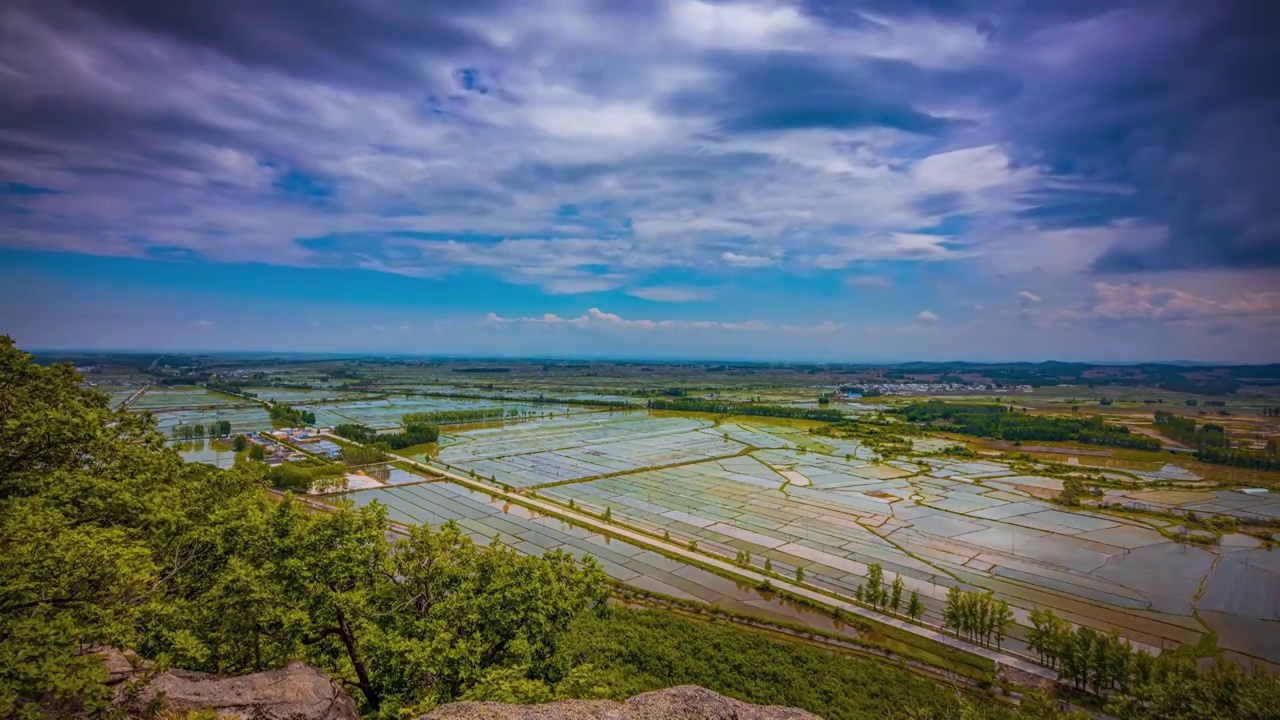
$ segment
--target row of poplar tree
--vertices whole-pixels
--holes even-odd
[[[1027,639],[1029,648],[1039,655],[1041,662],[1059,671],[1061,678],[1080,690],[1089,690],[1099,695],[1114,692],[1127,694],[1131,687],[1151,683],[1160,660],[1143,650],[1136,650],[1114,629],[1109,633],[1103,633],[1086,626],[1075,627],[1070,622],[1058,617],[1050,610],[1036,608],[1029,613],[1032,626]]]
[[[944,626],[954,630],[958,638],[963,637],[972,642],[988,646],[994,643],[999,649],[1008,629],[1014,622],[1014,616],[1007,602],[1002,599],[997,600],[988,593],[976,591],[966,591],[953,585],[948,592],[946,604],[942,612]]]

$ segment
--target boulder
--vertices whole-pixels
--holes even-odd
[[[459,702],[443,705],[420,720],[821,720],[817,716],[802,710],[786,707],[753,705],[729,698],[697,686],[680,686],[637,695],[621,703],[597,700],[568,700],[542,705],[512,705],[489,702]]]
[[[161,706],[174,713],[211,710],[220,717],[262,720],[360,720],[357,705],[334,679],[317,669],[300,662],[293,662],[284,668],[236,677],[224,677],[183,670],[169,670],[149,679],[147,671],[152,669],[152,665],[133,654],[108,648],[97,651],[108,668],[110,684],[116,688],[117,702],[132,706],[143,707],[158,699]]]

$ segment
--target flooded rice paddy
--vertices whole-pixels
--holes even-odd
[[[989,590],[1009,602],[1021,624],[1033,607],[1045,607],[1076,623],[1119,631],[1133,642],[1158,649],[1196,641],[1207,631],[1217,632],[1220,647],[1234,657],[1280,663],[1280,556],[1245,535],[1227,535],[1219,544],[1204,547],[1177,543],[1161,533],[1177,529],[1170,520],[1063,508],[1050,500],[1063,489],[1062,478],[1021,462],[1018,471],[997,457],[963,460],[922,456],[886,461],[855,440],[814,437],[800,424],[763,418],[723,423],[701,416],[440,398],[400,398],[309,403],[321,426],[355,421],[381,428],[397,426],[403,413],[498,406],[536,414],[517,423],[445,428],[437,460],[515,487],[534,488],[541,497],[602,513],[607,507],[614,518],[730,558],[747,550],[758,568],[767,557],[776,573],[786,578],[802,567],[808,583],[851,596],[873,562],[881,564],[890,583],[897,575],[925,601],[927,622],[938,624],[945,594],[951,586]],[[555,548],[596,557],[611,577],[672,596],[821,625],[827,620],[785,607],[753,590],[705,571],[457,486],[383,465],[372,469],[343,496],[359,505],[382,502],[395,522],[434,525],[453,519],[482,544],[493,539],[535,555]],[[1280,496],[1217,489],[1178,464],[1108,465],[1107,471],[1131,487],[1107,490],[1107,500],[1150,510],[1214,513],[1250,518],[1280,518]],[[261,407],[220,409],[238,430],[270,427]],[[914,438],[917,453],[937,450],[951,441]],[[191,449],[189,459],[222,464],[221,454]],[[1054,463],[1102,464],[1100,458],[1050,456]],[[162,426],[189,417],[181,412],[160,412]],[[1009,645],[1019,650],[1026,628],[1015,628]]]

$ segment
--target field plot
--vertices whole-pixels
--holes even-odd
[[[797,610],[762,595],[757,591],[703,570],[667,558],[659,554],[567,524],[555,518],[537,515],[522,507],[504,503],[485,494],[445,482],[432,482],[400,487],[391,487],[353,492],[334,497],[352,501],[361,506],[377,501],[386,506],[391,520],[405,524],[438,526],[449,520],[455,521],[477,544],[486,545],[496,536],[500,542],[526,554],[538,555],[559,549],[580,558],[590,554],[611,577],[648,590],[686,599],[701,601],[731,610],[808,623],[830,630],[834,628],[825,617]]]
[[[499,408],[540,415],[560,415],[584,411],[580,408],[557,405],[532,403],[506,403],[494,401],[452,399],[432,397],[395,397],[387,399],[338,402],[307,407],[317,415],[317,424],[321,426],[331,426],[344,423],[360,423],[376,429],[386,429],[401,426],[403,415],[409,413]]]
[[[579,420],[561,423],[535,423],[509,428],[500,433],[464,434],[465,441],[448,445],[440,451],[439,459],[512,485],[530,486],[632,471],[642,468],[697,461],[743,452],[748,446],[705,429],[712,424],[708,421],[686,418],[652,417],[644,413],[612,414],[594,413]]]
[[[183,423],[191,424],[196,423],[206,424],[219,420],[231,421],[233,434],[271,430],[272,424],[268,413],[261,406],[253,406],[232,406],[194,410],[184,410],[153,413],[158,421],[162,433],[169,434],[174,426]]]
[[[1064,488],[1062,478],[1014,472],[1005,461],[931,458],[885,461],[855,441],[820,438],[830,452],[798,449],[799,430],[790,425],[713,423],[697,418],[636,413],[531,423],[502,429],[459,433],[441,452],[441,460],[515,486],[556,484],[538,491],[548,498],[612,516],[680,542],[696,539],[700,548],[731,557],[748,550],[758,566],[768,557],[775,571],[786,577],[802,566],[807,582],[852,596],[872,562],[882,565],[890,582],[897,574],[926,600],[926,619],[937,623],[943,599],[950,586],[988,589],[1008,600],[1022,623],[1033,607],[1048,607],[1069,620],[1107,630],[1115,627],[1133,641],[1156,649],[1195,641],[1209,626],[1194,617],[1195,610],[1213,611],[1215,626],[1225,628],[1223,648],[1279,662],[1280,570],[1264,549],[1245,541],[1208,549],[1174,543],[1156,529],[1166,524],[1065,508],[1048,501]],[[1147,502],[1178,501],[1209,509],[1213,505],[1266,515],[1276,507],[1276,498],[1231,492],[1146,494]],[[1256,622],[1267,643],[1238,628]],[[1017,649],[1026,630],[1017,629],[1011,642]]]
[[[312,389],[265,387],[244,387],[244,391],[252,393],[260,399],[291,404],[305,404],[328,401],[337,401],[351,399],[358,399],[366,396],[366,393],[329,389]]]
[[[185,461],[209,464],[225,469],[231,467],[234,463],[236,454],[228,443],[211,441],[184,441],[171,444],[179,452]]]
[[[185,408],[216,406],[233,406],[249,404],[251,402],[235,396],[199,387],[151,387],[130,408],[137,410],[153,410],[158,411]]]

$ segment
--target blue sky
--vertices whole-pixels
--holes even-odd
[[[835,360],[1016,359],[1280,361],[1280,143],[1280,78],[1256,69],[1280,64],[1276,11],[1266,3],[1128,0],[1051,3],[984,1],[759,2],[554,0],[524,3],[333,0],[321,11],[307,2],[16,0],[0,8],[0,328],[26,347],[268,350]]]

